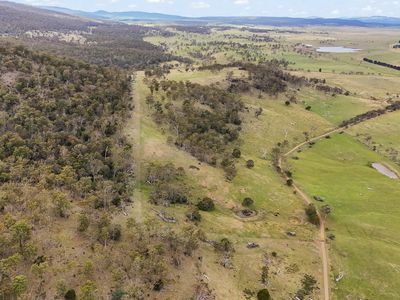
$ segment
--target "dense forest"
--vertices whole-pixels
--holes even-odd
[[[82,31],[86,30],[88,26],[94,26],[100,23],[97,22],[68,15],[44,10],[34,7],[10,2],[0,1],[0,34],[22,34],[27,31],[32,30],[50,30],[61,31],[78,30]]]
[[[0,112],[1,116],[0,157],[0,299],[11,299],[22,294],[30,295],[31,299],[48,296],[73,299],[77,293],[83,299],[97,299],[97,293],[121,298],[124,293],[135,299],[144,299],[146,291],[161,290],[170,275],[166,272],[168,263],[163,257],[172,255],[179,262],[179,255],[188,255],[197,248],[198,230],[184,227],[182,234],[178,236],[168,228],[151,223],[140,225],[130,219],[122,223],[116,217],[119,211],[130,198],[134,168],[131,153],[131,146],[121,132],[121,125],[130,113],[131,108],[130,85],[131,78],[123,71],[112,68],[105,68],[31,51],[21,46],[2,44],[0,48]],[[108,278],[113,288],[107,291],[102,286],[103,278]],[[66,261],[77,261],[63,268],[63,272],[57,271]],[[59,240],[59,233],[72,231]],[[101,268],[102,272],[94,272],[94,266]],[[113,248],[113,243],[119,243],[118,248]],[[136,278],[134,284],[130,281],[132,277]]]
[[[161,48],[143,41],[144,36],[151,33],[153,29],[140,26],[118,24],[102,25],[92,29],[91,35],[84,35],[87,39],[87,43],[80,45],[62,42],[43,42],[42,38],[34,41],[30,40],[29,43],[34,45],[35,48],[50,51],[58,55],[66,56],[85,61],[92,64],[96,64],[102,66],[116,66],[127,69],[131,68],[142,69],[150,66],[154,66],[160,63],[173,60],[182,61],[189,61],[163,52]]]
[[[4,35],[13,41],[17,38],[18,44],[22,43],[31,49],[38,49],[58,55],[68,57],[103,66],[118,66],[126,69],[133,68],[141,69],[171,60],[188,61],[163,52],[161,48],[144,41],[144,36],[167,33],[164,29],[119,23],[94,21],[71,16],[65,14],[48,11],[29,6],[6,2],[0,2],[0,35]],[[79,43],[71,41],[80,39]]]

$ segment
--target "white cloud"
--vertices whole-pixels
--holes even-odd
[[[330,14],[335,15],[339,15],[340,13],[341,12],[337,9],[334,10],[330,12],[332,13]]]
[[[369,12],[373,10],[372,6],[371,5],[367,5],[367,6],[362,8],[363,11]]]
[[[201,9],[210,8],[210,4],[202,1],[198,2],[192,2],[192,7],[196,9]]]
[[[249,4],[249,0],[235,0],[234,3],[234,4],[239,5],[247,5]]]

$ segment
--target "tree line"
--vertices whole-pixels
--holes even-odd
[[[365,58],[363,58],[363,61],[377,65],[393,69],[400,71],[400,66],[387,63],[371,59]]]

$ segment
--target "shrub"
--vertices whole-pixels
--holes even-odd
[[[117,225],[113,225],[110,229],[109,234],[110,239],[116,241],[120,240],[122,233],[121,226],[119,224],[115,224]]]
[[[271,297],[268,290],[267,289],[264,289],[260,290],[257,294],[257,299],[260,300],[270,300],[271,298]]]
[[[82,213],[79,217],[78,231],[83,232],[87,230],[90,224],[90,220],[86,213]]]
[[[305,210],[305,212],[308,218],[309,222],[315,225],[319,225],[320,223],[316,208],[313,204],[310,204]]]
[[[243,199],[242,205],[245,207],[249,207],[254,204],[254,202],[252,198],[247,197]]]
[[[217,251],[228,253],[232,253],[235,252],[233,244],[230,240],[226,238],[222,238],[219,242],[215,243],[215,245],[214,246]]]
[[[251,169],[252,168],[254,167],[254,161],[252,160],[248,160],[246,163],[247,168]]]
[[[211,198],[207,197],[204,197],[197,205],[198,209],[202,211],[213,211],[215,209],[215,205],[213,200]]]
[[[201,216],[198,208],[193,208],[195,209],[190,210],[186,215],[189,220],[193,222],[200,222],[201,220]]]
[[[164,283],[162,279],[160,279],[154,283],[153,288],[154,291],[161,291],[164,287]]]
[[[241,153],[240,149],[236,148],[235,148],[232,153],[232,156],[236,158],[240,158],[241,157]]]
[[[115,291],[112,293],[112,297],[111,300],[121,300],[123,299],[125,294],[126,294],[123,290],[119,289]]]
[[[76,298],[76,293],[74,289],[70,289],[65,293],[64,298],[67,300],[75,300]]]

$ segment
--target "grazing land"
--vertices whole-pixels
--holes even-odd
[[[185,22],[148,20],[119,22],[94,13],[85,15],[60,8],[56,12],[0,1],[0,299],[261,299],[263,292],[275,299],[400,299],[400,281],[400,203],[400,180],[386,176],[373,167],[374,163],[400,175],[400,71],[363,60],[364,58],[400,66],[399,50],[392,47],[399,40],[399,29],[391,27],[360,27],[239,25],[238,21],[197,25]],[[346,47],[360,50],[350,53],[320,53],[318,47]]]

